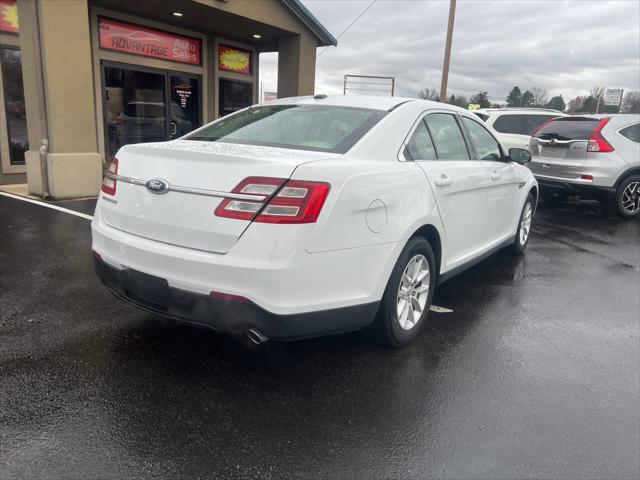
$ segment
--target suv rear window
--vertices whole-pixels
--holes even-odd
[[[546,125],[536,133],[535,137],[539,138],[548,139],[554,138],[558,140],[588,140],[593,130],[599,121],[598,119],[579,117],[566,117],[552,121]]]
[[[290,104],[281,105],[256,106],[220,120],[184,138],[188,140],[194,140],[265,146],[335,153],[345,153],[368,131],[381,119],[386,115],[387,111],[348,107]]]

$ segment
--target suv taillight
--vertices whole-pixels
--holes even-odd
[[[101,191],[106,194],[113,196],[116,192],[116,178],[111,178],[107,175],[103,176]],[[114,158],[110,164],[107,170],[107,174],[117,175],[118,167],[118,159]]]
[[[608,142],[604,138],[601,133],[602,130],[609,121],[611,117],[605,117],[600,119],[600,120],[593,130],[589,139],[587,147],[587,152],[593,152],[606,153],[613,152],[614,150],[613,146]]]
[[[264,195],[265,199],[261,201],[230,199],[223,199],[215,211],[215,215],[221,217],[248,220],[265,223],[284,223],[288,224],[303,223],[312,223],[316,221],[331,187],[328,183],[265,177],[249,177],[244,180],[233,189],[231,193],[241,193],[255,195]]]

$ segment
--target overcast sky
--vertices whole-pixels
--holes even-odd
[[[471,96],[481,90],[488,90],[491,101],[503,101],[511,88],[516,84],[523,90],[536,86],[546,88],[550,96],[562,94],[565,100],[585,94],[595,85],[617,88],[640,90],[640,0],[548,0],[544,1],[522,0],[508,1],[457,0],[448,94]],[[439,89],[449,4],[448,0],[379,0],[338,40],[338,47],[318,50],[315,93],[341,94],[344,74],[396,76],[397,95],[414,97],[421,88]],[[370,0],[303,0],[305,4],[333,35],[337,36],[370,4]],[[277,83],[277,54],[261,54],[260,74],[264,91],[275,91]]]

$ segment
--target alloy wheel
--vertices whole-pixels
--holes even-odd
[[[430,273],[428,260],[423,255],[419,254],[411,258],[404,270],[401,278],[397,296],[397,316],[400,327],[404,330],[411,330],[419,321],[426,306],[429,294]]]
[[[519,240],[521,245],[525,245],[526,242],[530,233],[532,218],[533,211],[531,203],[527,202],[525,206],[524,210],[520,224],[519,235]]]
[[[628,184],[622,194],[621,203],[624,210],[631,214],[635,214],[640,212],[640,182],[635,181]]]

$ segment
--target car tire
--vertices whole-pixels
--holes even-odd
[[[420,332],[427,318],[432,299],[438,273],[434,254],[430,243],[422,237],[413,237],[408,241],[397,260],[386,287],[376,319],[373,326],[376,339],[381,343],[390,347],[399,348],[408,345]]]
[[[533,196],[529,193],[526,199],[519,219],[518,226],[514,240],[510,248],[515,255],[522,255],[528,243],[530,237],[533,218],[535,210],[535,205]]]
[[[631,175],[621,181],[616,190],[613,207],[615,214],[623,218],[635,218],[640,216],[640,175]],[[633,207],[633,210],[628,209]]]

